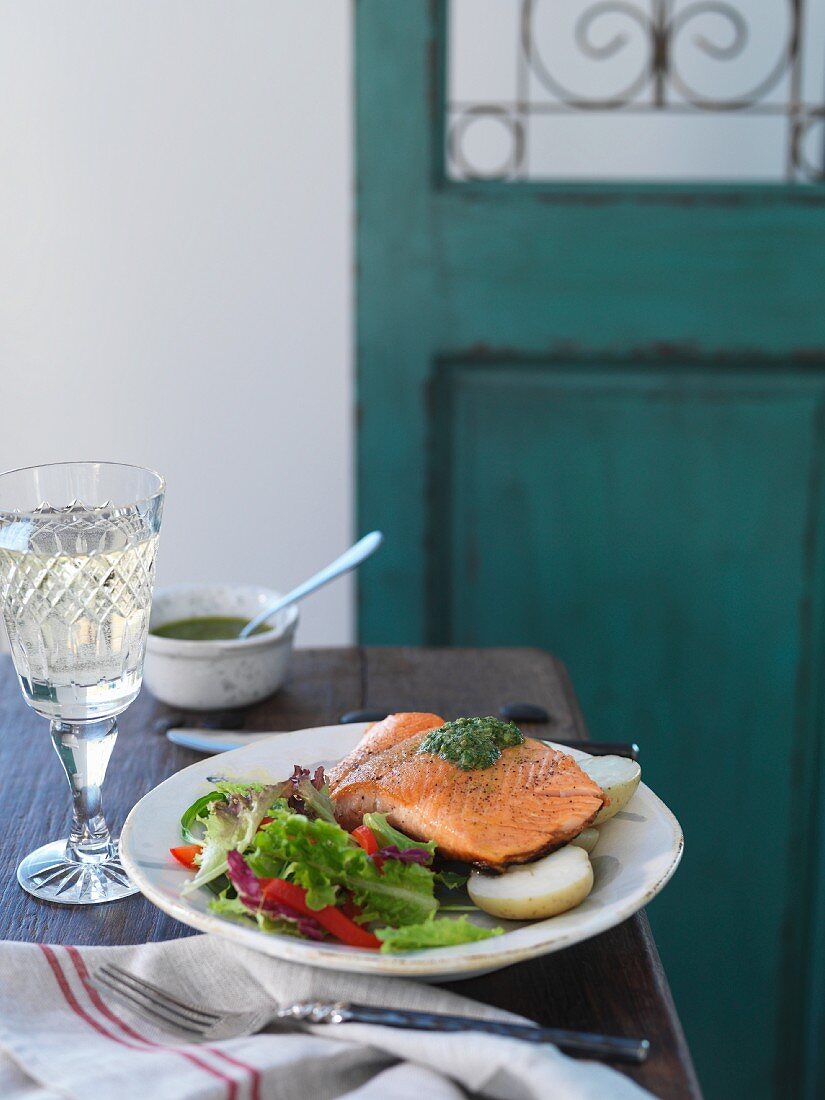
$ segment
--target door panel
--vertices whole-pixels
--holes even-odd
[[[640,741],[646,777],[682,820],[687,852],[677,877],[650,912],[680,1010],[688,1022],[699,1059],[718,1042],[719,1019],[725,1019],[725,1047],[750,1051],[748,1060],[727,1059],[712,1070],[713,1096],[761,1095],[780,1070],[774,1041],[753,1044],[755,1034],[784,1039],[785,1010],[776,993],[797,962],[806,922],[799,903],[807,854],[799,812],[808,805],[810,768],[798,763],[813,760],[816,730],[807,719],[811,674],[819,669],[807,609],[822,572],[806,548],[820,525],[825,381],[784,370],[723,372],[699,366],[588,366],[495,364],[443,365],[439,468],[447,486],[436,499],[433,529],[438,587],[448,613],[438,626],[440,636],[457,645],[520,644],[525,638],[565,656],[595,737]]]

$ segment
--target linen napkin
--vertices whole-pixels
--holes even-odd
[[[97,968],[111,962],[148,980],[183,1001],[217,1012],[265,1012],[277,1005],[302,1000],[338,1000],[514,1020],[520,1018],[423,983],[334,972],[268,958],[213,936],[199,936],[135,947],[83,948],[0,942],[0,1095],[7,1100],[335,1100],[458,1100],[469,1095],[504,1100],[633,1100],[650,1095],[619,1073],[601,1064],[568,1058],[551,1045],[535,1045],[476,1032],[437,1034],[358,1024],[312,1027],[302,1032],[278,1031],[277,1026],[247,1037],[222,1039],[220,1025],[201,1042],[191,1043],[146,1021],[94,982]]]

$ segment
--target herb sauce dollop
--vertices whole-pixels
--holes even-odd
[[[524,737],[515,724],[489,716],[485,717],[463,717],[447,723],[428,733],[416,751],[420,754],[431,754],[438,755],[465,771],[489,768],[501,757],[503,749],[524,743]]]

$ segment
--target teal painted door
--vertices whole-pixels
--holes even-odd
[[[444,5],[360,0],[357,4],[359,523],[384,528],[388,541],[359,588],[360,635],[367,643],[533,644],[549,648],[567,662],[595,737],[639,740],[646,777],[680,817],[687,837],[684,865],[649,912],[702,1081],[710,1097],[812,1097],[825,1094],[825,1059],[820,1038],[825,1020],[825,884],[821,856],[823,589],[825,553],[825,326],[820,271],[825,248],[825,200],[819,186],[570,184],[452,181],[443,172]]]

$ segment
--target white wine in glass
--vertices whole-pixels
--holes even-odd
[[[70,782],[73,799],[73,823],[68,839],[49,843],[24,859],[17,872],[21,885],[37,897],[70,904],[106,902],[135,892],[118,859],[117,842],[111,837],[102,812],[101,786],[117,734],[116,716],[132,702],[140,689],[164,491],[163,480],[154,472],[115,463],[59,463],[0,474],[0,600],[16,669],[26,702],[51,722],[52,739]]]

